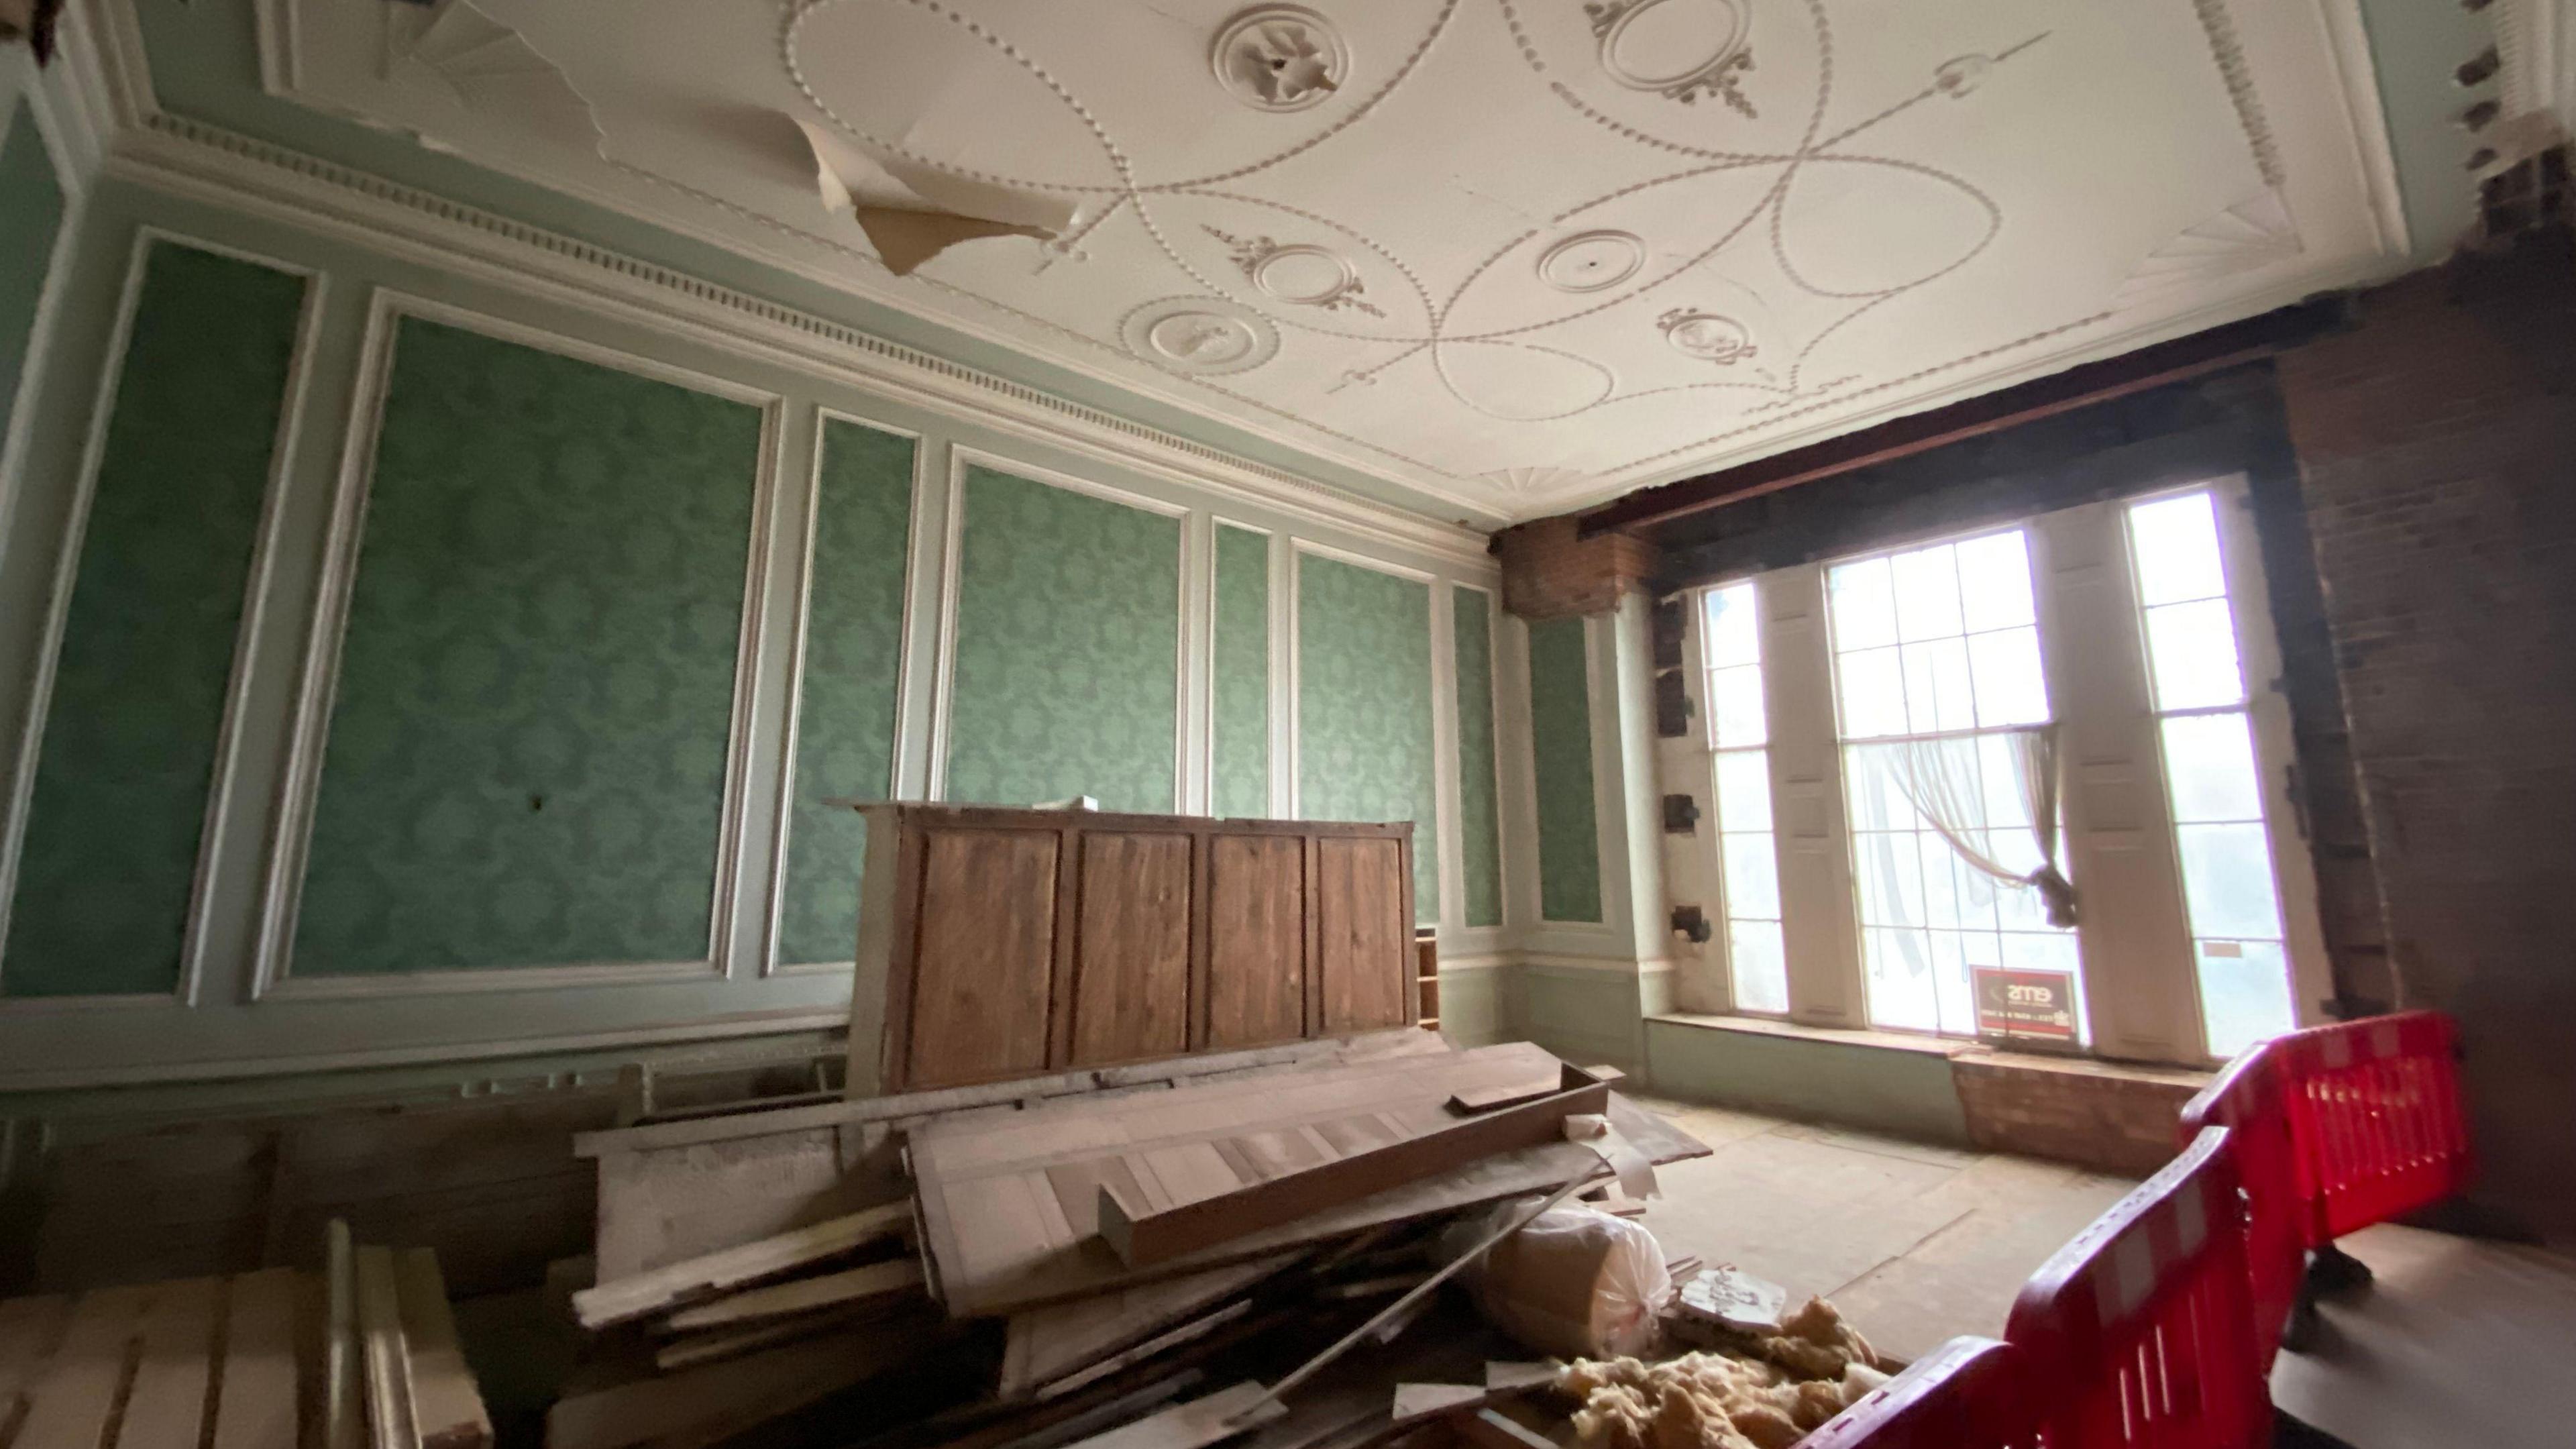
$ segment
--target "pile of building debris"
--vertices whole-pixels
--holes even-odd
[[[600,1168],[600,1229],[592,1283],[569,1296],[590,1353],[546,1421],[550,1449],[746,1444],[882,1449],[1187,1449],[1239,1438],[1244,1449],[1349,1449],[1419,1434],[1538,1445],[1531,1427],[1578,1423],[1600,1442],[1685,1449],[1654,1429],[1665,1393],[1636,1361],[1533,1363],[1534,1352],[1605,1343],[1579,1301],[1548,1331],[1549,1295],[1587,1301],[1585,1282],[1540,1291],[1530,1313],[1490,1312],[1493,1282],[1471,1296],[1441,1289],[1533,1219],[1588,1199],[1622,1213],[1640,1212],[1655,1165],[1707,1154],[1704,1146],[1610,1090],[1615,1071],[1575,1068],[1528,1044],[1452,1052],[1426,1031],[893,1097],[704,1115],[593,1134],[578,1145]],[[1870,1357],[1856,1335],[1787,1333],[1788,1353],[1674,1301],[1737,1352],[1743,1402],[1787,1403],[1783,1422],[1812,1427]],[[1738,1434],[1712,1395],[1702,1444],[1772,1443]],[[1656,1308],[1697,1263],[1661,1263],[1647,1264]]]

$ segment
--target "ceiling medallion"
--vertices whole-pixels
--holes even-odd
[[[1267,320],[1223,298],[1175,297],[1147,303],[1126,314],[1119,330],[1127,348],[1146,361],[1174,371],[1210,375],[1247,371],[1269,360],[1278,351],[1278,332]]]
[[[1261,5],[1238,13],[1219,30],[1211,51],[1211,63],[1219,83],[1239,101],[1260,110],[1291,111],[1313,106],[1339,87],[1349,70],[1349,49],[1334,26],[1319,13],[1298,5]]]
[[[1599,43],[1599,60],[1605,72],[1620,85],[1692,104],[1702,92],[1716,97],[1749,119],[1757,113],[1740,87],[1741,75],[1754,66],[1749,44],[1749,12],[1743,0],[1585,0],[1584,8]]]
[[[1349,261],[1324,247],[1307,244],[1279,244],[1268,236],[1238,237],[1212,226],[1202,228],[1227,245],[1235,264],[1249,283],[1266,295],[1283,303],[1335,311],[1346,308],[1382,318],[1385,313],[1364,298],[1364,284]]]
[[[1630,232],[1615,230],[1591,230],[1565,237],[1547,248],[1536,261],[1536,271],[1542,281],[1564,292],[1581,293],[1600,291],[1620,284],[1636,273],[1646,260],[1642,240]]]
[[[1953,58],[1938,68],[1935,77],[1935,87],[1945,95],[1955,98],[1966,95],[1983,83],[1993,67],[1993,57],[1974,53]]]
[[[1677,308],[1665,312],[1657,321],[1669,343],[1685,356],[1729,366],[1758,354],[1747,327],[1733,319],[1713,313]]]

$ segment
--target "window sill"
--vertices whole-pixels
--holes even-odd
[[[1715,1031],[1792,1039],[1857,1048],[1899,1051],[1949,1058],[1980,1050],[1975,1042],[1869,1029],[1830,1028],[1766,1017],[1692,1013],[1666,1013],[1648,1017],[1649,1021]]]
[[[1798,1040],[1868,1050],[1898,1051],[1943,1058],[1990,1070],[2053,1073],[2098,1079],[2140,1082],[2197,1090],[2211,1081],[2215,1072],[2191,1067],[2141,1064],[2068,1054],[2010,1050],[1982,1042],[1869,1029],[1828,1028],[1774,1018],[1700,1013],[1665,1013],[1648,1017],[1649,1021],[1706,1030]]]

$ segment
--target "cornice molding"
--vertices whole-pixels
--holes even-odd
[[[1323,483],[823,317],[290,148],[160,110],[151,94],[140,42],[118,0],[97,0],[78,11],[105,24],[87,97],[102,124],[104,174],[268,217],[597,311],[611,308],[667,330],[681,324],[704,340],[765,356],[1117,464],[1443,559],[1481,578],[1493,572],[1483,534],[1351,494]]]

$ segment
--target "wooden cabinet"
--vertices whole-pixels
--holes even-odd
[[[868,819],[852,1017],[850,1087],[853,1096],[927,1089],[1406,1026],[1416,1019],[1411,825],[1215,819],[910,804],[858,806]]]

